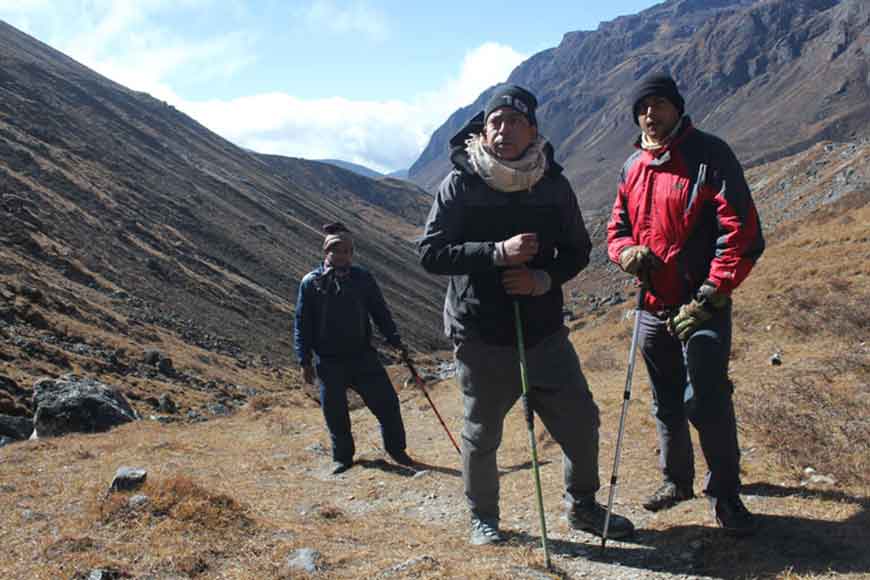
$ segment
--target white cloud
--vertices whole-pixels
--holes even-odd
[[[384,171],[406,166],[410,158],[417,153],[427,137],[415,120],[419,112],[415,106],[399,101],[354,101],[342,98],[305,100],[281,93],[271,93],[224,101],[194,102],[178,102],[176,106],[216,132],[241,146],[260,152],[315,159],[324,158],[336,158],[363,164],[377,170]]]
[[[439,90],[422,93],[408,100],[361,101],[342,98],[303,99],[282,93],[257,94],[230,100],[193,101],[182,98],[173,84],[176,80],[228,78],[255,59],[251,52],[252,38],[242,31],[192,41],[160,25],[160,16],[178,8],[212,4],[221,0],[71,0],[52,4],[47,0],[0,0],[0,11],[11,6],[19,24],[26,17],[54,31],[45,38],[53,46],[120,84],[169,102],[215,132],[244,147],[262,152],[309,158],[339,158],[383,171],[408,168],[426,145],[431,134],[453,111],[474,101],[483,90],[506,79],[511,71],[526,57],[508,46],[489,42],[467,52],[453,77],[447,78]],[[315,0],[296,14],[313,30],[362,35],[374,40],[385,38],[391,32],[387,18],[361,0],[340,4],[333,0]]]
[[[424,148],[432,132],[457,108],[469,105],[489,86],[504,81],[525,56],[504,45],[487,43],[467,53],[455,78],[448,79],[440,90],[422,94],[412,101],[357,101],[341,98],[315,99],[300,99],[284,93],[261,94],[227,101],[186,102],[170,96],[164,98],[211,129],[241,146],[260,152],[315,159],[334,158],[358,163],[379,171],[390,171],[409,167]]]
[[[364,2],[359,1],[344,7],[339,7],[333,0],[315,0],[304,13],[305,24],[314,30],[321,31],[326,30],[338,34],[362,34],[374,40],[382,40],[389,35],[389,26],[387,18],[380,12]]]
[[[448,79],[444,87],[435,92],[422,95],[419,100],[424,108],[438,112],[435,116],[438,125],[448,116],[458,108],[471,104],[483,91],[491,86],[506,80],[514,68],[528,57],[508,46],[492,42],[488,42],[466,53],[458,77]]]

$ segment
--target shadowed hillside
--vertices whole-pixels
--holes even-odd
[[[102,329],[129,336],[141,323],[155,324],[182,340],[219,353],[289,363],[288,333],[299,278],[320,261],[321,224],[341,219],[357,236],[357,263],[370,268],[382,284],[407,341],[420,348],[440,346],[440,285],[418,269],[410,239],[426,214],[429,201],[424,191],[396,180],[374,181],[326,164],[254,154],[229,143],[165,103],[113,83],[4,23],[0,23],[0,213],[3,222],[1,279],[10,289],[20,282],[48,299],[38,307],[80,320],[96,316]]]
[[[567,32],[559,46],[532,56],[513,71],[508,81],[528,87],[540,98],[538,117],[542,133],[551,140],[584,209],[598,209],[611,202],[616,176],[638,132],[630,113],[630,90],[637,80],[653,70],[667,69],[676,77],[687,103],[687,111],[697,125],[726,139],[744,163],[751,165],[796,153],[821,139],[852,140],[866,134],[870,112],[870,5],[864,0],[668,0],[637,14],[602,23],[596,31]],[[426,149],[410,170],[410,179],[432,191],[448,171],[447,143],[451,136],[472,116],[482,109],[492,90],[487,90],[471,105],[456,112],[434,133]]]

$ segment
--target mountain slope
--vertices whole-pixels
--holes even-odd
[[[259,395],[234,416],[193,424],[131,423],[109,433],[22,442],[0,448],[0,506],[9,525],[0,526],[0,575],[12,578],[85,577],[97,567],[136,577],[293,578],[309,576],[291,565],[303,549],[317,552],[318,578],[635,578],[643,580],[778,578],[793,580],[856,580],[870,575],[866,536],[870,518],[870,353],[866,341],[870,287],[870,244],[870,186],[863,175],[829,204],[832,183],[857,152],[820,144],[816,151],[757,171],[754,179],[795,184],[801,194],[791,198],[770,194],[771,207],[808,208],[768,229],[769,249],[735,297],[735,333],[731,370],[739,419],[745,503],[760,518],[760,531],[750,539],[727,536],[714,527],[705,498],[699,497],[656,515],[641,509],[641,502],[659,483],[649,387],[641,365],[637,367],[621,459],[615,510],[632,518],[639,533],[629,541],[609,541],[603,555],[597,537],[571,530],[561,517],[562,471],[560,451],[538,420],[535,429],[553,570],[544,571],[526,422],[519,404],[508,415],[499,455],[502,520],[510,541],[498,547],[468,547],[466,540],[468,522],[458,457],[423,395],[415,387],[399,388],[411,454],[421,462],[419,472],[397,467],[382,452],[375,418],[364,408],[352,413],[358,453],[353,469],[332,477],[327,437],[317,403],[303,395],[298,374],[285,381],[292,388]],[[605,501],[623,395],[631,320],[624,304],[585,314],[573,323],[571,336],[601,412],[599,501]],[[432,399],[454,436],[462,428],[462,400],[452,380],[428,385]],[[144,467],[149,473],[144,489],[107,494],[112,476],[120,465]],[[266,369],[213,365],[212,371],[240,384],[267,385],[274,379]],[[704,465],[695,435],[699,494]],[[394,382],[401,386],[402,369],[391,367]],[[15,324],[4,331],[21,335],[25,325]],[[781,366],[768,362],[774,352],[781,354]],[[812,481],[807,466],[823,476]]]
[[[630,91],[637,80],[652,70],[668,69],[674,75],[687,102],[687,110],[697,125],[726,139],[747,166],[797,152],[819,139],[850,139],[866,133],[870,112],[870,78],[867,59],[870,54],[870,6],[863,0],[719,0],[712,2],[669,0],[639,13],[601,24],[597,30],[567,33],[558,47],[538,53],[517,67],[507,80],[531,88],[539,97],[540,107],[538,115],[542,133],[552,141],[584,208],[599,209],[610,202],[617,173],[628,154],[638,131],[630,116]],[[472,115],[481,110],[492,89],[487,90],[471,105],[456,112],[433,135],[428,146],[410,170],[410,179],[431,191],[448,171],[447,141]]]
[[[322,163],[326,163],[355,173],[359,175],[373,179],[377,179],[384,176],[383,174],[376,171],[365,166],[337,159],[319,159],[318,161]]]
[[[95,293],[94,300],[111,303],[117,321],[149,319],[199,344],[290,362],[288,333],[298,280],[320,260],[321,224],[341,219],[357,235],[358,263],[370,268],[381,282],[403,334],[413,344],[427,348],[442,344],[439,330],[441,285],[420,271],[410,239],[425,215],[429,201],[425,193],[409,184],[371,181],[330,165],[252,154],[224,140],[165,103],[113,83],[6,24],[0,22],[0,191],[3,195],[3,275],[8,280],[31,279],[30,285],[47,295],[55,295],[54,274],[67,286],[61,291],[71,296]]]

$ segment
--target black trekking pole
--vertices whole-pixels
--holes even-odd
[[[601,552],[604,553],[608,534],[613,504],[618,482],[618,469],[628,407],[631,397],[632,380],[635,363],[636,352],[640,328],[640,318],[647,290],[645,282],[638,291],[634,324],[629,354],[627,374],[623,397],[623,403],[621,411],[614,459],[605,522],[602,535]]]
[[[408,356],[403,356],[403,360],[411,374],[411,378],[408,380],[413,380],[418,387],[424,394],[429,404],[445,431],[447,435],[457,452],[461,455],[461,451],[457,443],[451,434],[445,422],[435,406],[424,385],[424,382],[417,372],[410,359]]]
[[[542,493],[534,430],[534,421],[533,412],[528,399],[528,383],[521,315],[518,299],[513,301],[514,310],[522,389],[522,398],[530,441],[533,470],[542,537],[542,543],[545,561],[545,565],[548,570],[552,569],[548,547],[547,532]]]

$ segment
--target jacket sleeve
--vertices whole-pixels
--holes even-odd
[[[394,347],[400,347],[402,343],[394,321],[378,284],[374,277],[367,273],[368,281],[366,295],[366,306],[375,324],[388,343]]]
[[[560,286],[576,276],[582,269],[588,265],[592,244],[582,216],[576,196],[567,180],[565,180],[565,187],[567,191],[566,204],[563,210],[560,236],[556,243],[557,254],[553,261],[546,269],[551,279],[552,287]]]
[[[717,192],[713,198],[716,211],[718,227],[715,256],[711,264],[708,278],[717,288],[720,293],[729,294],[740,285],[747,276],[765,248],[759,217],[741,166],[731,150],[724,142],[720,142],[708,186],[713,187]]]
[[[607,227],[607,250],[609,259],[613,262],[619,265],[621,253],[628,247],[636,244],[634,237],[633,230],[628,210],[628,201],[624,186],[624,180],[620,178],[616,197]]]
[[[461,275],[494,269],[493,255],[496,242],[470,242],[464,241],[461,233],[463,213],[462,205],[456,197],[461,193],[463,177],[455,170],[446,177],[440,186],[428,216],[424,232],[418,245],[418,252],[421,265],[427,272],[444,275]]]
[[[312,290],[311,278],[307,276],[300,282],[295,308],[294,331],[294,348],[297,359],[300,365],[307,366],[311,361],[314,338],[315,316],[313,311],[316,299],[313,295]]]

